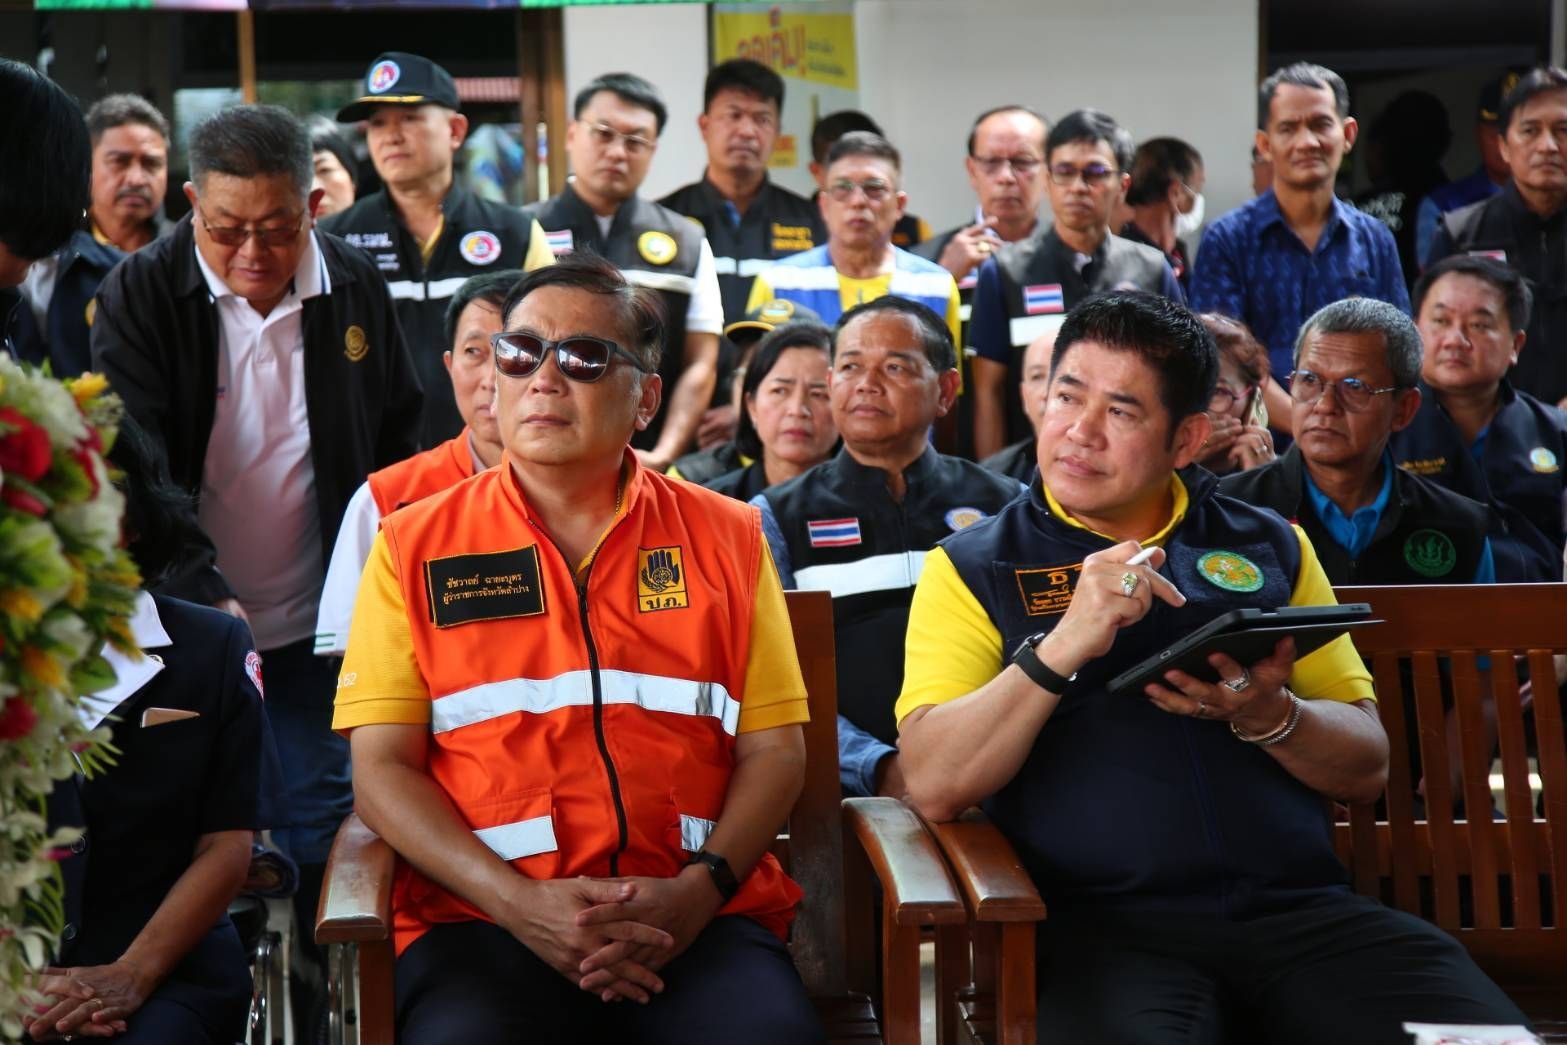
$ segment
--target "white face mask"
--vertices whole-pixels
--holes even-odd
[[[1200,193],[1193,193],[1194,203],[1189,211],[1182,213],[1178,212],[1175,217],[1175,231],[1177,238],[1186,238],[1199,231],[1203,224],[1204,212],[1204,196]]]

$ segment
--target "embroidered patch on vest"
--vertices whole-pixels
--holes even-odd
[[[859,545],[862,540],[858,518],[806,521],[809,542],[811,547],[842,547]]]
[[[676,256],[678,248],[675,240],[666,233],[650,229],[639,236],[637,243],[639,253],[648,263],[661,266],[669,264]]]
[[[350,325],[345,332],[344,341],[345,348],[344,355],[352,362],[360,362],[368,352],[368,340],[364,330],[359,325]]]
[[[1050,616],[1063,614],[1070,604],[1075,586],[1082,569],[1082,563],[1056,567],[1034,568],[1021,568],[1014,570],[1025,613],[1029,616]]]
[[[469,233],[462,238],[459,244],[459,253],[463,259],[474,265],[489,265],[499,258],[501,251],[501,244],[497,236],[487,230],[477,230]]]
[[[249,650],[246,654],[244,665],[245,672],[255,688],[259,696],[265,697],[262,678],[262,661],[260,655],[254,650]]]
[[[1026,315],[1032,315],[1064,312],[1064,296],[1061,284],[1029,285],[1023,288],[1023,303]]]
[[[1244,556],[1230,551],[1217,550],[1206,553],[1196,563],[1197,572],[1205,579],[1214,585],[1227,591],[1247,593],[1260,590],[1264,584],[1264,577],[1257,565]]]
[[[1405,541],[1403,551],[1406,562],[1416,573],[1433,578],[1447,576],[1457,564],[1457,552],[1450,538],[1437,530],[1421,529],[1413,532]]]
[[[1559,471],[1559,463],[1555,454],[1550,450],[1542,446],[1532,449],[1528,455],[1530,464],[1534,471],[1538,473],[1553,473]]]
[[[574,250],[574,235],[572,229],[565,229],[554,231],[545,231],[546,242],[553,255],[558,256],[570,253]]]
[[[1506,265],[1507,259],[1506,251],[1500,249],[1492,250],[1474,250],[1467,252],[1469,257],[1479,257],[1489,259]]]
[[[810,226],[791,226],[775,222],[771,224],[772,251],[791,253],[809,250],[815,246]]]
[[[688,607],[687,577],[683,569],[681,546],[671,546],[651,549],[639,549],[637,581],[638,609],[643,612],[653,612]]]
[[[546,611],[537,546],[532,545],[510,551],[462,554],[424,561],[430,619],[439,629],[474,622],[540,615]]]
[[[944,520],[953,531],[960,531],[987,517],[987,513],[972,507],[957,507],[945,513]]]
[[[1427,476],[1439,473],[1447,467],[1446,457],[1435,457],[1424,459],[1415,459],[1399,462],[1397,467],[1416,475]]]

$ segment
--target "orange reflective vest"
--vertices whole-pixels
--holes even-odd
[[[732,769],[747,668],[751,621],[763,543],[758,510],[633,464],[621,516],[608,530],[580,587],[570,565],[533,519],[508,463],[388,516],[382,528],[407,607],[415,655],[433,701],[428,769],[480,840],[527,877],[546,880],[580,875],[673,877],[702,845],[722,812]],[[486,918],[481,912],[402,863],[393,887],[394,937],[399,954],[432,923]],[[801,892],[770,854],[756,866],[721,913],[749,915],[783,937]]]
[[[367,480],[374,501],[382,519],[395,510],[453,486],[474,474],[474,458],[469,442],[469,429],[465,426],[458,435],[429,449],[370,474]]]

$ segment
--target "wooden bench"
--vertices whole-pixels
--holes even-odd
[[[785,593],[812,718],[806,729],[807,781],[774,852],[806,892],[792,929],[789,949],[834,1043],[887,1041],[888,1045],[919,1045],[919,946],[922,927],[962,924],[965,910],[932,839],[912,811],[890,798],[842,801],[838,775],[834,636],[830,595],[824,592]],[[395,853],[353,815],[339,831],[329,860],[316,923],[316,941],[332,949],[330,968],[338,973],[328,991],[343,1006],[332,1022],[337,1030],[352,1019],[364,1045],[389,1045],[394,1041],[390,899]],[[347,947],[357,951],[358,1001],[354,1003],[351,956],[342,953]],[[879,909],[882,926],[879,945],[873,923]]]

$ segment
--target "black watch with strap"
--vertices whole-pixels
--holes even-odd
[[[738,891],[739,883],[728,863],[724,857],[704,849],[693,853],[687,862],[687,866],[700,863],[706,867],[716,888],[720,894],[724,903],[728,903]]]
[[[1037,647],[1049,633],[1039,632],[1024,639],[1013,653],[1012,663],[1016,665],[1037,685],[1048,691],[1062,696],[1077,677],[1077,671],[1069,677],[1061,675],[1044,664],[1037,654]]]

